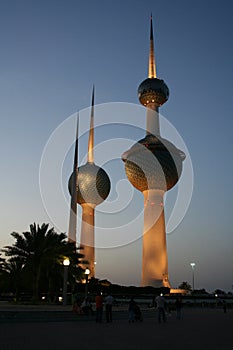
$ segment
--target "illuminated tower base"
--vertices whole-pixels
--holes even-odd
[[[95,277],[95,259],[94,230],[95,218],[93,205],[91,205],[87,203],[83,203],[82,206],[82,223],[81,232],[80,245],[82,248],[81,252],[84,256],[84,259],[89,263],[81,265],[85,269],[87,265],[90,272],[89,277]]]
[[[166,241],[164,210],[163,201],[164,191],[158,190],[148,190],[143,192],[144,198],[144,220],[143,241],[142,264],[142,273],[141,286],[166,287],[170,287],[168,279],[168,267]]]

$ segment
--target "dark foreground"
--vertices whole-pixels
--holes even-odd
[[[114,313],[115,318],[112,324],[104,323],[96,324],[93,318],[86,319],[78,317],[76,322],[12,322],[8,321],[0,323],[0,350],[26,350],[30,349],[57,350],[61,349],[102,350],[108,349],[113,350],[117,349],[121,350],[173,349],[193,349],[224,350],[233,348],[233,310],[229,310],[225,315],[222,310],[196,309],[185,309],[182,321],[175,318],[175,312],[167,319],[167,323],[158,324],[155,310],[149,316],[145,315],[143,322],[135,323],[127,323],[127,312],[124,317],[119,317],[117,312]]]

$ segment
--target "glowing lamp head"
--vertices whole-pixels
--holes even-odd
[[[84,273],[86,273],[84,274],[88,276],[90,274],[90,270],[87,268],[86,268]]]
[[[69,266],[70,264],[70,260],[67,258],[66,257],[63,261],[63,265],[65,266]]]

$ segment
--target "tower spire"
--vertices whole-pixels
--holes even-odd
[[[88,145],[88,151],[87,162],[90,163],[94,163],[94,86],[93,84],[92,97],[91,113],[90,124],[89,138]]]
[[[73,179],[71,186],[71,192],[70,213],[69,224],[68,235],[68,241],[76,243],[76,236],[77,218],[76,220],[77,214],[77,200],[76,196],[77,184],[78,161],[78,137],[79,119],[79,115],[78,113],[77,118],[76,136],[75,145],[75,149],[73,165],[73,173],[74,175],[72,179]]]
[[[155,61],[154,48],[153,31],[153,26],[152,15],[151,13],[150,20],[150,44],[149,59],[148,74],[148,78],[156,78],[156,66]]]

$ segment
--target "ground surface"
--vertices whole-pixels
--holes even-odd
[[[87,318],[78,316],[76,321],[47,322],[42,320],[41,322],[27,320],[22,322],[8,320],[0,322],[0,350],[18,350],[39,349],[47,350],[62,349],[103,350],[108,349],[113,350],[117,349],[121,350],[174,349],[199,349],[218,350],[233,349],[233,310],[228,310],[225,315],[222,310],[202,309],[185,309],[183,313],[183,320],[177,320],[174,311],[164,324],[158,324],[156,312],[153,310],[148,313],[144,312],[144,320],[140,323],[128,323],[127,316],[127,311],[117,311],[113,312],[114,320],[111,324],[105,322],[105,319],[102,324],[96,324],[94,317]]]

